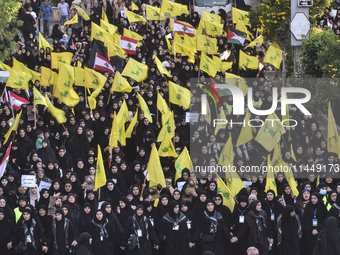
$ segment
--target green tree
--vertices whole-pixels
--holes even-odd
[[[22,5],[22,1],[16,0],[0,0],[0,14],[1,12],[0,21],[0,61],[2,61],[11,54],[11,50],[14,50],[16,47],[16,43],[14,39],[19,32],[19,28],[22,24],[22,21],[18,20],[17,17],[18,12]]]

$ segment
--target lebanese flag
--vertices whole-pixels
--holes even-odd
[[[3,159],[0,165],[0,178],[2,177],[6,169],[9,159],[12,143],[12,141],[9,145],[9,146]]]
[[[104,57],[97,53],[96,54],[94,65],[94,69],[95,69],[111,73],[111,74],[115,74],[115,72],[112,66],[108,60]]]
[[[125,36],[121,35],[120,42],[120,47],[124,49],[127,54],[131,54],[136,55],[136,49],[138,42],[139,41]]]
[[[31,103],[26,99],[15,94],[11,92],[9,92],[9,96],[11,107],[16,111],[20,110],[21,106],[21,105],[26,104],[26,105]]]
[[[245,41],[247,36],[244,32],[231,28],[228,27],[227,34],[227,39],[228,43],[243,45]]]
[[[327,24],[329,28],[330,26],[330,29],[332,29],[334,24],[332,20],[327,19]]]
[[[194,27],[189,24],[177,20],[173,20],[173,29],[174,33],[178,33],[179,35],[183,35],[185,34],[189,36],[194,37],[195,35],[195,31]]]

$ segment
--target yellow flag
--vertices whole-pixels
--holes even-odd
[[[72,60],[73,54],[74,53],[66,52],[60,53],[52,52],[51,55],[51,68],[54,69],[58,69],[59,67],[59,62],[69,65],[70,65]]]
[[[231,193],[227,186],[221,178],[217,175],[217,193],[223,196],[223,205],[227,206],[230,210],[232,212],[233,212],[235,205],[235,201],[233,197],[235,196],[235,195]]]
[[[232,68],[233,62],[221,62],[223,61],[219,58],[221,57],[213,56],[213,60],[215,67],[216,65],[217,71],[222,72],[228,70]]]
[[[15,120],[14,121],[7,132],[4,137],[5,139],[3,144],[6,144],[13,130],[14,131],[16,132],[18,128],[22,112],[22,110],[20,110],[20,111],[16,116]]]
[[[45,96],[45,99],[46,105],[48,108],[52,116],[56,119],[58,123],[65,123],[67,120],[65,116],[65,112],[62,110],[53,106],[46,94]]]
[[[265,123],[260,129],[255,139],[258,142],[268,151],[272,151],[276,143],[280,142],[281,136],[282,134],[286,133],[286,131],[282,125],[280,121],[265,121]],[[270,120],[274,119],[278,119],[277,115],[275,113],[271,113],[273,114],[268,115],[267,119]]]
[[[271,171],[270,166],[272,166],[272,164],[270,160],[270,154],[268,154],[267,159],[268,170],[267,171],[266,181],[265,192],[267,192],[269,190],[273,190],[275,193],[275,197],[277,194],[277,188],[274,173],[275,172]]]
[[[186,145],[183,150],[176,160],[175,163],[176,174],[175,177],[175,181],[180,178],[182,177],[182,173],[183,169],[187,168],[191,172],[192,172],[194,168],[193,167],[189,153],[186,147]]]
[[[113,35],[117,30],[119,28],[110,23],[102,19],[100,21],[100,27],[106,31],[107,32]]]
[[[184,42],[186,46],[190,48],[195,54],[197,51],[197,42],[196,44],[197,39],[196,35],[194,36],[189,36],[186,34],[184,34],[183,39]]]
[[[39,105],[43,105],[47,106],[47,104],[45,98],[38,90],[34,85],[33,90],[34,101],[33,102],[34,106]]]
[[[65,22],[64,25],[64,26],[78,23],[78,14],[76,13],[71,20]]]
[[[141,82],[147,79],[148,75],[148,66],[137,61],[132,58],[130,58],[123,71],[122,74],[123,75],[131,78],[138,82]]]
[[[0,61],[0,69],[1,69],[5,71],[10,72],[12,68],[9,66]]]
[[[179,53],[183,56],[188,56],[188,62],[193,63],[195,63],[195,54],[192,48],[187,47],[184,42],[184,44],[175,43],[175,41],[172,48],[173,51],[172,52],[175,56],[178,52]]]
[[[203,11],[202,14],[202,20],[205,21],[216,24],[220,24],[221,22],[221,16],[220,16],[216,14],[210,13]]]
[[[158,110],[162,113],[162,123],[165,123],[166,119],[165,119],[168,115],[166,114],[171,114],[171,112],[165,100],[160,94],[161,93],[157,92],[157,106]]]
[[[178,16],[179,16],[182,14],[188,14],[189,16],[189,11],[187,6],[178,3],[172,2],[168,0],[164,0],[162,1],[161,10],[161,15],[164,15],[164,13],[169,13],[171,17]]]
[[[241,22],[245,24],[246,25],[250,25],[249,18],[249,12],[245,11],[232,7],[232,15],[233,23],[238,24],[236,23]]]
[[[279,46],[275,43],[273,43],[273,44],[269,46],[268,50],[266,51],[265,56],[263,62],[266,63],[272,64],[275,67],[279,69],[282,61],[282,51]]]
[[[121,146],[126,146],[125,128],[125,122],[119,119],[118,120],[118,137],[119,137],[118,141],[120,142]],[[117,117],[118,119],[118,114]]]
[[[50,86],[54,85],[54,79],[55,81],[54,72],[52,70],[46,67],[42,66],[41,69],[41,78],[40,82],[41,86]]]
[[[84,71],[85,81],[85,87],[90,88],[103,88],[107,80],[107,79],[105,76],[98,72],[92,69],[85,67]]]
[[[127,105],[125,100],[124,98],[123,103],[117,115],[119,121],[123,121],[123,123],[127,123],[125,122],[129,121],[129,113]]]
[[[40,82],[41,77],[40,73],[39,73],[28,68],[27,66],[13,58],[13,66],[12,70],[14,69],[22,71],[20,72],[25,72],[28,76],[29,74],[30,79],[33,83],[37,80],[39,80]]]
[[[45,51],[46,53],[46,48],[50,48],[51,51],[53,51],[53,48],[47,41],[39,31],[39,49],[43,48]]]
[[[96,166],[95,183],[95,189],[96,191],[101,187],[105,185],[107,180],[106,177],[105,171],[102,154],[100,145],[98,145],[98,149],[97,147],[98,153]]]
[[[109,21],[103,7],[102,8],[102,18],[105,22],[109,22]]]
[[[123,92],[123,91],[127,92],[131,92],[132,88],[126,79],[118,72],[116,72],[115,75],[111,90],[112,91],[119,92]]]
[[[112,149],[118,147],[118,138],[119,140],[118,131],[118,120],[116,116],[116,112],[114,112],[114,118],[112,122],[111,133],[110,131],[109,146],[110,149],[109,150],[111,154],[112,150]]]
[[[169,50],[170,54],[173,54],[173,49],[171,43],[170,44],[169,40],[167,36],[165,36],[165,41],[166,39],[167,46]]]
[[[224,123],[218,123],[216,124],[214,134],[217,135],[219,130],[221,129],[225,129],[227,126],[227,121]],[[224,111],[223,108],[224,107],[220,107],[218,115],[218,119],[225,120],[226,120],[226,116]]]
[[[132,1],[131,0],[131,5],[132,11],[138,11],[139,9],[139,7]]]
[[[106,84],[102,84],[103,86],[101,87],[96,88],[92,93],[89,97],[88,95],[88,100],[91,111],[92,110],[96,108],[96,103],[97,103],[96,99],[99,94],[102,90],[104,85]]]
[[[123,10],[125,11],[127,18],[129,22],[129,23],[136,22],[148,22],[142,17],[144,16],[141,16],[133,12],[127,10],[127,9]]]
[[[217,44],[217,39],[215,38],[211,38],[207,36],[199,34],[197,36],[197,50],[200,51],[205,52],[209,54],[213,54],[217,53],[218,49]]]
[[[140,107],[144,114],[144,117],[148,119],[151,124],[152,122],[152,117],[149,109],[145,101],[141,95],[137,92],[139,104],[140,104]]]
[[[297,188],[297,184],[295,180],[294,175],[291,168],[289,167],[287,163],[282,160],[281,160],[280,164],[282,164],[282,168],[287,169],[289,170],[284,172],[285,176],[286,179],[294,195],[297,196],[299,195],[299,192]]]
[[[233,147],[231,135],[229,135],[229,137],[220,154],[220,155],[219,159],[218,164],[222,166],[233,166],[234,157],[233,152]]]
[[[287,103],[286,108],[286,115],[282,115],[282,123],[285,121],[290,119],[289,116],[289,106]],[[288,126],[287,125],[286,130],[290,130],[290,127]],[[289,126],[289,121],[288,124]]]
[[[76,9],[80,14],[86,21],[90,20],[89,16],[88,16],[84,10],[79,6],[77,6]]]
[[[142,40],[143,40],[143,36],[142,36],[137,33],[132,31],[125,28],[124,27],[123,34],[125,36],[139,41]]]
[[[310,33],[315,35],[323,32],[323,30],[315,27],[313,27],[310,29]]]
[[[223,24],[221,24],[221,18],[219,15],[206,12],[203,12],[202,14],[202,18],[199,25],[199,31],[202,35],[202,29],[205,29],[205,33],[209,35],[214,36],[222,35],[223,31]]]
[[[154,142],[153,144],[148,164],[147,166],[148,178],[150,180],[149,185],[149,187],[158,185],[159,183],[163,188],[166,187],[165,179],[161,164],[160,162],[158,152]]]
[[[108,51],[108,55],[109,57],[118,56],[124,59],[125,59],[125,51],[117,44],[113,43],[110,41],[105,41],[104,44],[107,47]]]
[[[164,118],[165,122],[163,120],[163,115],[162,118],[162,124],[163,126],[160,131],[157,138],[157,142],[161,142],[162,141],[165,139],[165,133],[168,133],[171,139],[172,138],[173,138],[175,134],[176,125],[175,127],[174,115],[172,111],[171,114],[166,114]]]
[[[235,29],[243,32],[247,35],[246,40],[250,41],[252,40],[253,36],[249,31],[244,23],[240,22],[238,22],[235,27]]]
[[[338,153],[336,154],[340,155],[340,141],[338,132],[333,114],[330,103],[329,101],[328,108],[328,131],[327,146],[327,150],[331,152]]]
[[[243,70],[250,69],[258,69],[259,61],[256,57],[252,56],[249,55],[245,53],[241,50],[239,52],[239,66],[242,67]]]
[[[96,39],[103,42],[105,41],[104,36],[105,33],[107,33],[106,31],[95,23],[93,22],[91,22],[91,42],[94,39]]]
[[[85,75],[84,70],[81,66],[81,65],[77,64],[79,65],[76,67],[74,67],[75,77],[75,85],[78,86],[85,86]]]
[[[158,150],[159,156],[164,157],[174,157],[176,158],[178,156],[176,152],[172,141],[168,133],[165,133],[165,137],[160,146]]]
[[[241,145],[246,143],[252,140],[253,138],[253,136],[251,128],[248,124],[249,120],[249,110],[247,110],[244,121],[245,124],[242,128],[237,141],[236,146],[241,146]]]
[[[187,109],[189,109],[190,108],[191,96],[190,90],[174,83],[170,81],[169,82],[169,101],[174,104],[182,106]]]
[[[126,129],[125,137],[127,138],[131,138],[132,134],[133,131],[135,126],[136,126],[138,115],[138,110],[137,108],[135,115],[132,120],[128,127],[127,131]]]
[[[147,5],[145,5],[146,9],[146,17],[148,21],[151,20],[165,20],[164,13],[162,16],[161,14],[161,10],[160,8],[145,4]]]
[[[238,87],[242,90],[244,97],[247,93],[248,88],[245,79],[239,76],[229,73],[225,73],[225,82],[228,84],[230,84]]]
[[[257,44],[262,45],[263,43],[264,37],[261,35],[259,36],[254,40],[248,44],[246,48],[249,47],[255,47]]]
[[[23,89],[27,90],[29,89],[29,85],[28,84],[30,80],[30,75],[25,72],[21,69],[12,68],[11,72],[6,84],[7,87]]]
[[[168,77],[171,78],[172,76],[164,66],[161,61],[160,61],[156,55],[154,55],[154,59],[156,63],[158,69],[160,73],[164,74]]]
[[[213,77],[215,77],[217,72],[217,69],[214,63],[214,61],[205,54],[202,52],[201,56],[200,65],[200,69],[205,72],[209,75]]]

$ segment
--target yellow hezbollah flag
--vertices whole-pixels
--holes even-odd
[[[148,22],[142,17],[144,16],[141,16],[133,12],[127,10],[127,9],[123,10],[125,11],[127,18],[129,22],[129,23],[138,22]]]
[[[122,74],[123,75],[131,78],[138,82],[141,82],[147,79],[148,75],[148,66],[137,61],[132,58],[130,58],[123,71]]]
[[[245,24],[246,25],[250,25],[249,18],[249,12],[245,11],[232,7],[232,15],[233,23],[238,24],[236,23],[241,22]]]
[[[11,69],[21,70],[21,72],[23,72],[29,75],[30,76],[30,80],[34,83],[37,80],[41,81],[40,80],[41,76],[40,73],[34,71],[30,69],[25,65],[22,63],[18,61],[14,58],[13,61],[13,68]]]
[[[285,176],[286,179],[294,195],[297,196],[299,195],[299,192],[297,188],[297,184],[295,180],[294,175],[290,166],[288,166],[288,164],[281,159],[280,165],[281,163],[283,169],[287,169],[289,170],[284,172]]]
[[[218,123],[216,124],[214,134],[217,135],[218,131],[221,129],[225,129],[227,126],[227,121],[224,122],[226,123]],[[222,106],[219,108],[218,119],[225,120],[226,120],[226,116],[224,110],[223,111],[223,106]]]
[[[149,109],[145,101],[141,95],[137,92],[139,104],[140,104],[140,107],[144,114],[144,117],[148,119],[150,123],[151,122],[152,124],[152,117]]]
[[[107,32],[113,35],[117,30],[118,28],[112,24],[102,19],[100,21],[100,27],[106,31]]]
[[[251,34],[245,24],[241,22],[238,22],[235,27],[235,29],[243,32],[247,35],[246,40],[251,41],[254,36]]]
[[[139,9],[139,8],[132,0],[131,3],[131,10],[134,11],[138,11]]]
[[[5,71],[10,72],[12,68],[9,66],[0,61],[0,69],[1,69]]]
[[[34,85],[33,89],[33,93],[34,99],[33,104],[34,106],[39,105],[43,105],[47,106],[47,104],[45,98],[38,90]]]
[[[205,72],[209,75],[213,77],[215,77],[217,72],[217,69],[214,63],[214,61],[205,54],[202,52],[201,56],[200,65],[200,69]]]
[[[142,40],[143,40],[143,36],[142,36],[137,33],[132,31],[125,28],[124,27],[123,34],[125,36],[139,41]]]
[[[174,41],[172,49],[174,51],[172,52],[175,56],[178,52],[179,53],[183,56],[188,56],[188,62],[191,63],[195,63],[195,54],[193,50],[185,45],[186,44],[182,44],[176,43]]]
[[[50,69],[46,67],[42,66],[41,69],[41,79],[40,84],[43,86],[49,86],[54,85],[54,72]]]
[[[248,88],[247,86],[244,78],[241,77],[230,73],[225,73],[225,82],[228,84],[230,84],[238,87],[242,90],[244,97],[247,93]]]
[[[121,106],[119,111],[117,115],[119,121],[123,121],[124,124],[125,122],[129,121],[129,113],[127,105],[125,100],[124,98],[123,102],[122,106]]]
[[[270,45],[265,55],[263,62],[271,64],[278,69],[279,69],[282,61],[282,51],[280,47],[275,43],[271,44],[273,45]]]
[[[118,145],[118,138],[119,140],[118,131],[118,120],[116,116],[116,112],[114,112],[114,118],[112,122],[111,133],[110,131],[109,146],[109,150],[111,154],[112,150],[112,149],[117,147]]]
[[[191,98],[191,94],[189,90],[188,89],[169,81],[169,101],[174,104],[182,106],[187,109],[189,109],[190,105]]]
[[[127,92],[131,92],[132,88],[126,79],[118,72],[116,72],[115,75],[111,90],[112,91],[119,92],[123,92],[123,91]]]
[[[172,141],[168,133],[165,133],[165,137],[160,146],[158,150],[159,156],[164,157],[174,157],[176,158],[178,156],[176,152]]]
[[[192,49],[192,50],[195,54],[197,51],[197,42],[196,44],[197,39],[196,35],[194,36],[189,36],[186,34],[184,34],[183,40],[186,46]]]
[[[286,129],[282,126],[281,122],[275,121],[265,121],[265,123],[260,129],[255,139],[258,142],[268,151],[272,151],[276,143],[280,142],[281,136],[282,134],[286,133]],[[273,114],[268,115],[267,119],[270,120],[274,119],[278,119],[278,118],[275,113],[271,113]]]
[[[86,21],[90,20],[89,16],[88,16],[84,10],[79,6],[77,6],[76,9],[80,14]]]
[[[10,73],[10,75],[7,81],[6,85],[7,87],[23,89],[27,90],[29,89],[29,85],[28,84],[30,80],[30,75],[25,72],[21,69],[17,69],[13,67]]]
[[[109,21],[103,7],[102,8],[102,20],[106,21],[104,22],[109,22]]]
[[[85,87],[88,88],[103,88],[107,80],[107,79],[105,76],[98,72],[92,69],[85,67],[84,73],[85,79]]]
[[[52,116],[56,119],[58,123],[65,123],[67,120],[65,116],[65,112],[62,110],[53,106],[49,99],[48,99],[47,95],[45,95],[45,99],[46,105],[48,108]]]
[[[248,44],[246,48],[249,47],[255,47],[257,44],[262,45],[263,43],[264,37],[261,35],[259,36],[251,42]]]
[[[64,24],[65,26],[68,25],[74,24],[78,23],[78,14],[76,13],[71,20],[65,22]]]
[[[171,112],[165,100],[160,94],[161,93],[157,92],[157,106],[158,110],[162,113],[162,123],[165,123],[167,114],[171,114]]]
[[[220,155],[219,159],[218,164],[222,166],[233,166],[234,156],[233,151],[233,147],[231,135],[229,135],[229,137],[220,154]]]
[[[10,127],[8,131],[5,135],[4,137],[5,139],[3,144],[6,144],[13,130],[14,131],[16,132],[18,128],[22,112],[22,109],[16,116],[15,120],[14,121]]]
[[[78,86],[85,86],[84,81],[85,83],[85,75],[84,70],[79,63],[78,61],[78,66],[76,67],[74,67],[75,77],[75,85]]]
[[[197,50],[200,51],[205,52],[209,54],[213,54],[217,53],[218,49],[217,44],[217,39],[215,38],[211,38],[207,36],[199,34],[197,36]]]
[[[331,106],[329,101],[328,108],[328,131],[327,146],[327,150],[331,152],[338,153],[336,154],[340,155],[340,141],[338,132],[335,121],[332,111]]]
[[[276,193],[274,194],[277,195],[277,188],[274,173],[271,169],[270,166],[272,166],[271,163],[270,158],[270,154],[268,154],[267,158],[268,172],[267,170],[266,181],[265,192],[267,192],[268,190],[272,190]]]
[[[248,124],[249,120],[249,110],[247,110],[244,121],[245,124],[242,128],[237,141],[236,146],[241,146],[241,145],[246,143],[252,140],[253,138],[253,136],[251,128]]]
[[[111,41],[105,41],[104,44],[107,47],[108,51],[108,57],[118,56],[124,59],[125,59],[125,52],[119,45],[114,43]]]
[[[221,178],[217,175],[217,193],[223,196],[223,205],[227,206],[230,210],[232,212],[233,212],[235,205],[234,194],[231,193],[227,186]]]
[[[137,108],[135,115],[132,120],[128,127],[127,131],[126,129],[125,137],[127,138],[131,138],[132,133],[135,126],[137,122],[138,114],[138,110]]]
[[[168,133],[170,137],[170,138],[174,137],[175,133],[175,127],[176,129],[174,118],[173,112],[172,111],[170,115],[170,113],[166,114],[164,118],[167,121],[163,122],[163,115],[162,118],[162,124],[163,126],[160,131],[157,138],[157,142],[160,142],[165,139],[165,133]]]
[[[175,162],[176,175],[175,176],[175,181],[180,178],[182,177],[182,173],[183,169],[187,168],[191,173],[193,169],[193,167],[189,153],[186,147],[187,146],[185,146],[182,152],[178,157]]]
[[[233,62],[221,62],[223,61],[219,58],[221,57],[213,56],[213,60],[215,67],[216,65],[217,71],[221,72],[226,71],[232,68]]]
[[[159,184],[164,188],[166,185],[164,175],[157,150],[155,143],[153,143],[151,152],[148,164],[147,166],[148,178],[150,180],[149,184],[150,188],[151,186],[155,186]]]
[[[94,39],[96,39],[103,42],[105,41],[104,38],[104,34],[107,33],[106,31],[95,23],[93,22],[91,22],[91,42]]]
[[[148,21],[151,20],[165,20],[164,13],[161,17],[161,10],[160,8],[145,4],[147,5],[145,5],[146,9],[146,17]]]
[[[156,63],[158,69],[160,73],[164,74],[168,77],[171,78],[172,76],[164,66],[161,61],[160,61],[156,55],[154,55],[154,59]]]
[[[189,14],[188,6],[177,3],[166,0],[164,0],[162,1],[161,10],[161,15],[165,16],[164,15],[164,13],[169,13],[171,17],[178,16],[179,16],[182,14]]]
[[[107,180],[106,177],[105,171],[102,154],[100,145],[98,145],[98,149],[97,147],[98,153],[96,166],[95,183],[95,188],[93,189],[97,190],[101,187],[105,185]]]
[[[51,68],[54,69],[58,69],[59,67],[59,62],[69,65],[70,65],[72,60],[73,54],[74,53],[66,52],[60,53],[52,52],[51,55]]]
[[[53,48],[47,41],[39,31],[39,49],[43,48],[45,51],[46,53],[46,48],[50,48],[51,51],[53,51]]]
[[[239,67],[242,67],[243,70],[250,69],[257,69],[259,64],[259,60],[256,57],[252,56],[249,55],[245,53],[241,50],[239,52]]]

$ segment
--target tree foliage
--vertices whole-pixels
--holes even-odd
[[[4,60],[6,56],[10,55],[12,50],[16,48],[16,43],[14,39],[19,32],[19,28],[23,22],[17,19],[17,15],[19,10],[22,6],[22,2],[18,0],[0,0],[0,57],[0,61]]]

